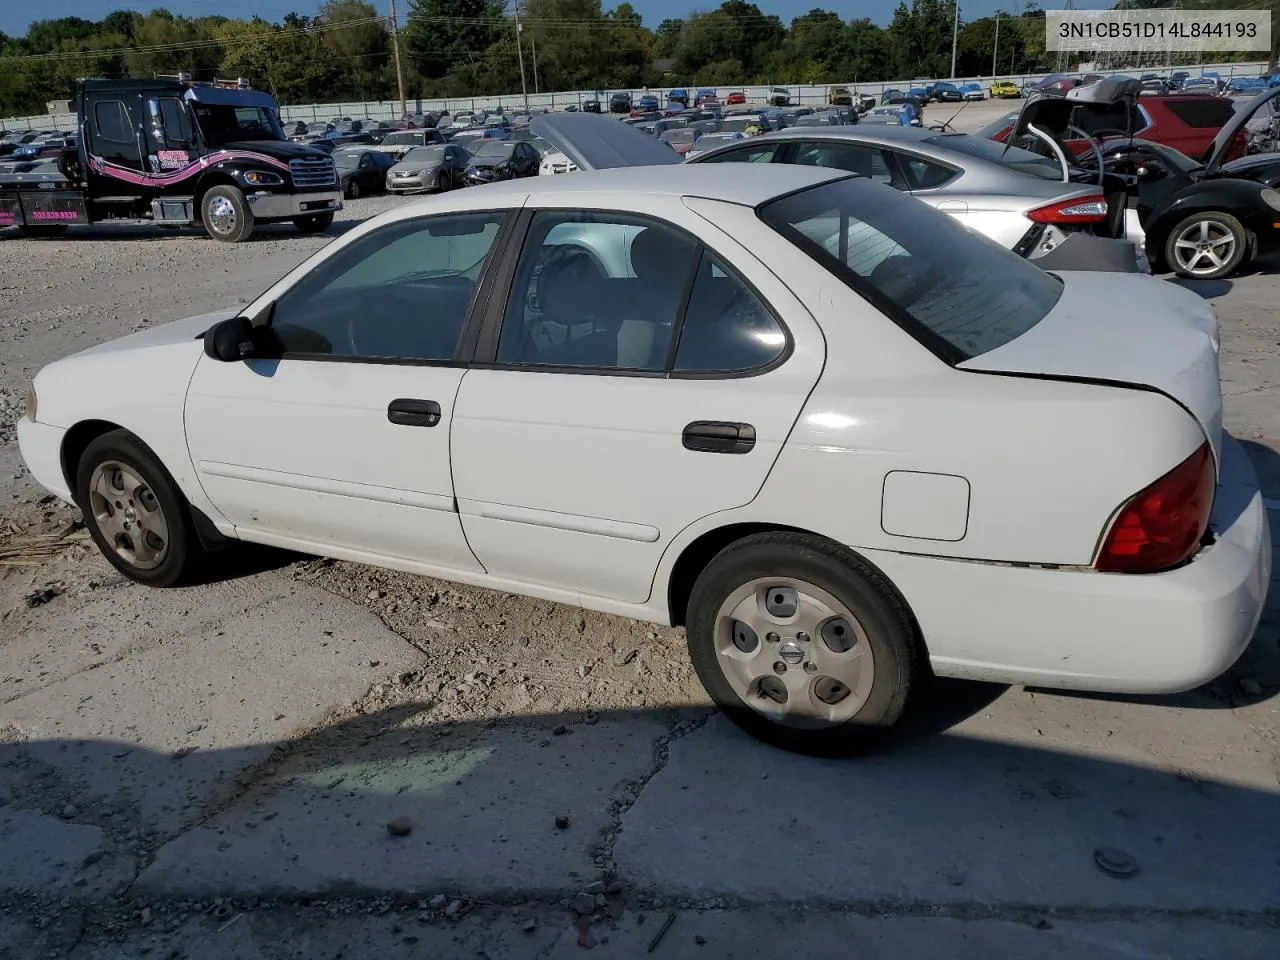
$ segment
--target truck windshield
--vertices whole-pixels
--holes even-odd
[[[212,147],[239,141],[268,140],[283,140],[284,135],[274,114],[267,108],[193,103],[191,105],[201,132],[207,145]]]

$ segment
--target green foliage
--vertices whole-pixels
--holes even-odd
[[[862,18],[845,21],[836,12],[814,7],[785,24],[746,0],[733,0],[647,29],[630,1],[607,10],[600,0],[512,0],[519,3],[525,82],[529,92],[540,90],[606,90],[671,84],[702,85],[862,82],[946,77],[950,74],[955,0],[901,0],[887,28]],[[43,112],[46,101],[71,97],[77,77],[192,72],[198,77],[243,77],[286,103],[394,99],[395,74],[385,0],[326,0],[314,18],[290,14],[277,24],[259,18],[181,17],[157,6],[146,13],[118,9],[97,22],[70,16],[33,23],[25,37],[0,37],[0,116]],[[505,0],[400,0],[402,62],[407,95],[414,97],[513,94],[522,89],[516,25]],[[995,53],[997,74],[1052,70],[1057,56],[1045,53],[1043,13],[1035,0],[1018,0],[1017,15],[1002,10],[997,47],[994,16],[959,23],[956,73],[961,77],[990,76]],[[1279,0],[1250,0],[1242,6],[1271,9],[1274,40],[1280,44]],[[1179,0],[1183,6],[1231,7],[1241,0]],[[1165,6],[1173,0],[1118,0],[1129,7]],[[675,61],[669,77],[653,65],[658,61]]]

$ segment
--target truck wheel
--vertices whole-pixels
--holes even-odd
[[[254,232],[254,217],[242,192],[233,186],[219,185],[209,189],[204,196],[201,205],[202,220],[207,233],[215,240],[232,243],[244,241]]]
[[[296,217],[291,221],[300,232],[306,234],[323,232],[333,223],[334,215],[331,211],[327,213]]]

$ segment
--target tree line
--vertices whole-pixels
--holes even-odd
[[[954,0],[910,0],[899,3],[887,27],[815,7],[787,23],[744,0],[725,0],[718,8],[647,27],[628,1],[606,10],[597,0],[465,0],[403,0],[398,27],[405,90],[409,98],[483,96],[521,90],[521,58],[528,91],[585,90],[693,85],[865,82],[951,75]],[[290,13],[279,22],[218,16],[183,17],[159,7],[147,13],[121,10],[95,21],[70,16],[33,23],[24,37],[0,36],[0,116],[43,112],[48,101],[69,98],[79,76],[148,76],[186,71],[201,79],[242,77],[286,103],[394,99],[397,87],[391,22],[384,8],[362,0],[326,0],[313,17]],[[1061,64],[1059,55],[1045,52],[1044,16],[1034,0],[1024,0],[1012,11],[961,23],[956,38],[956,77],[1041,72]],[[1125,6],[1164,6],[1167,0],[1120,0]],[[1241,0],[1204,0],[1217,5]],[[1280,0],[1250,0],[1272,6]]]

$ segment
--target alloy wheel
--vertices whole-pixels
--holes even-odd
[[[1226,224],[1216,219],[1206,218],[1191,224],[1178,234],[1174,244],[1173,254],[1180,270],[1193,275],[1210,274],[1223,268],[1231,259],[1235,253],[1237,241],[1235,234]]]

